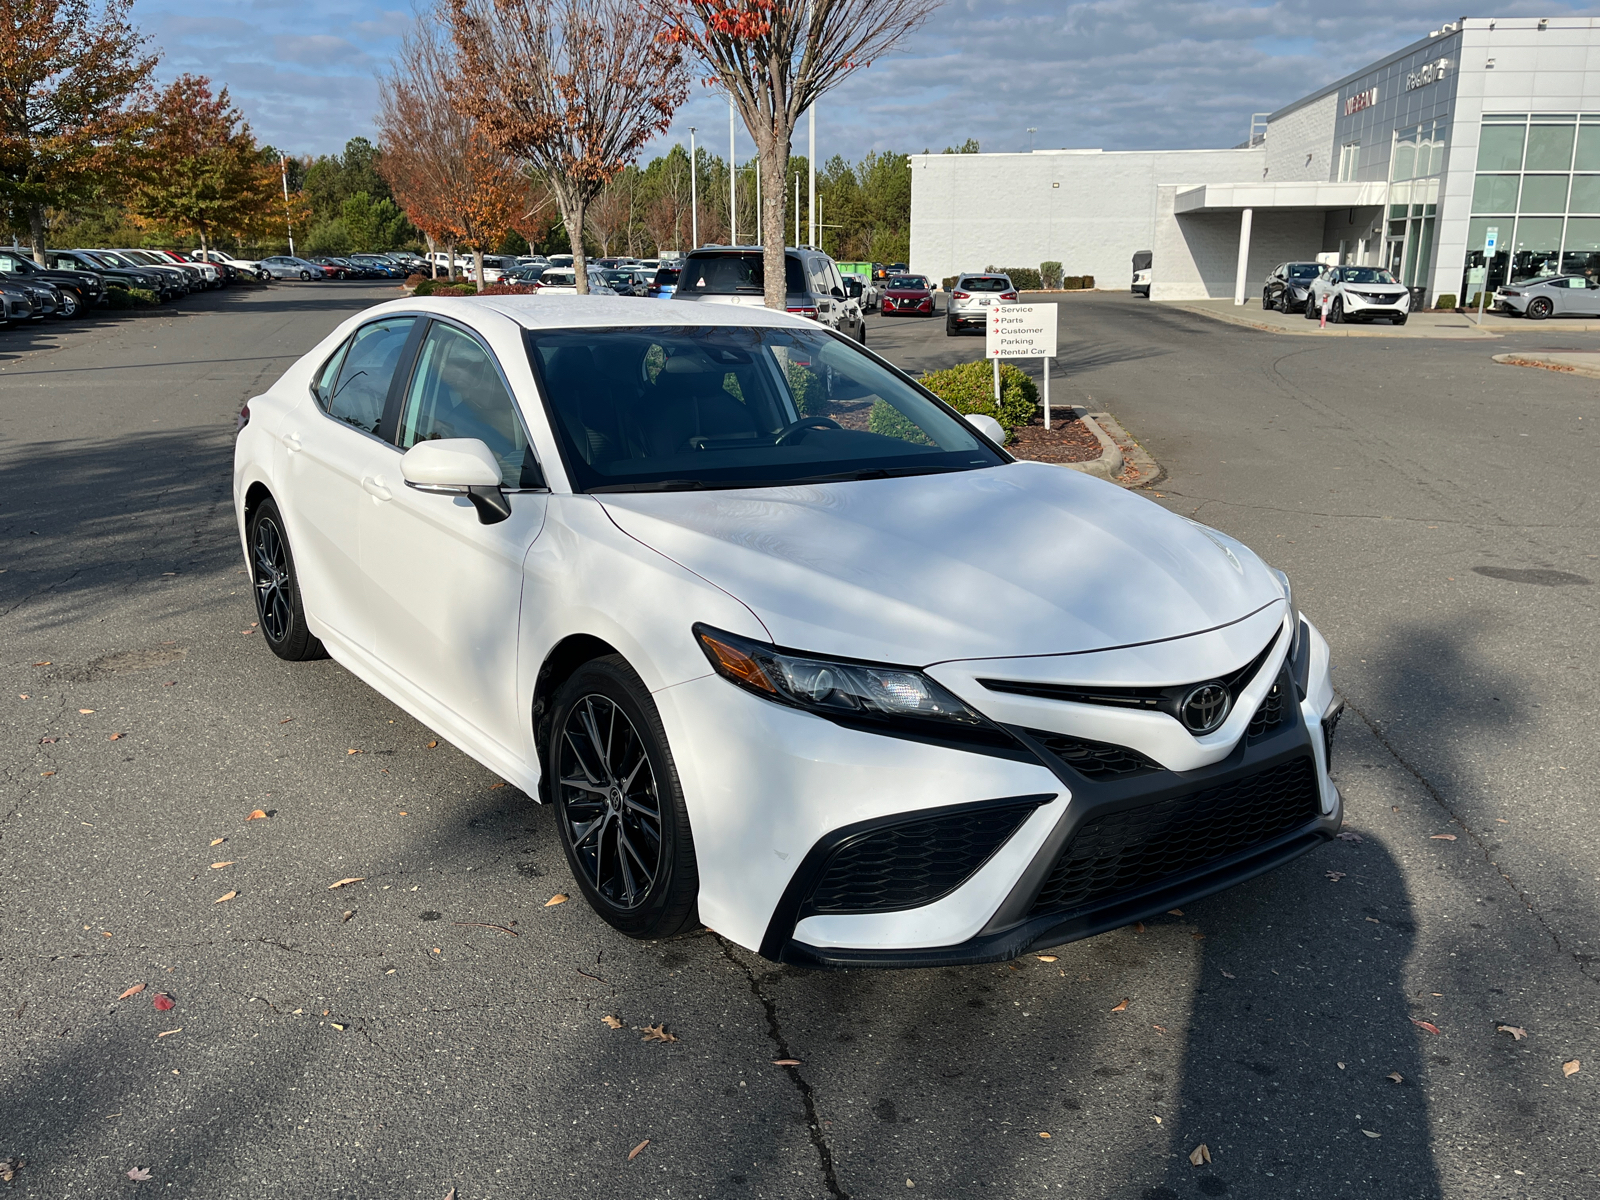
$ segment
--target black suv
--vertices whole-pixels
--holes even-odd
[[[812,318],[864,344],[866,340],[865,321],[860,301],[849,296],[834,261],[821,251],[808,247],[786,248],[786,308],[789,313]],[[760,306],[764,304],[764,273],[763,250],[760,246],[717,247],[698,248],[687,255],[671,298],[675,300]]]
[[[63,299],[62,306],[56,315],[66,318],[80,315],[89,308],[106,302],[106,280],[97,272],[47,269],[38,265],[27,252],[13,248],[0,248],[0,274],[20,280],[49,282],[61,291]]]
[[[1315,262],[1289,262],[1278,265],[1268,277],[1263,287],[1262,300],[1262,310],[1274,309],[1283,313],[1306,311],[1309,300],[1311,283],[1327,268]]]

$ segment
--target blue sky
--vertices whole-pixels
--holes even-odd
[[[1036,0],[949,0],[900,50],[859,73],[819,105],[818,155],[857,158],[869,150],[936,150],[976,136],[985,150],[1023,150],[1032,141],[1038,147],[1172,148],[1233,145],[1247,137],[1251,112],[1272,110],[1461,16],[1463,0],[1365,0],[1208,3],[1191,0],[1091,0],[1082,4]],[[191,70],[225,84],[263,140],[297,153],[335,152],[353,135],[371,136],[377,80],[412,14],[406,6],[357,0],[137,0],[135,18],[163,52],[163,76]],[[662,145],[686,136],[690,124],[717,153],[728,153],[727,103],[697,87]],[[1497,0],[1491,16],[1599,13],[1600,8],[1551,0]],[[753,145],[741,129],[738,156],[750,156]],[[803,127],[794,148],[805,152]]]

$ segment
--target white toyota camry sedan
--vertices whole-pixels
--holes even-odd
[[[1334,835],[1342,808],[1327,767],[1337,713],[1325,640],[1297,610],[1289,581],[1236,540],[1086,474],[1010,458],[988,418],[963,418],[865,347],[799,317],[741,307],[641,305],[623,298],[539,296],[392,301],[349,319],[241,413],[234,478],[238,523],[268,646],[289,662],[327,654],[490,769],[549,805],[579,890],[609,924],[633,937],[665,937],[698,921],[774,960],[822,966],[922,966],[999,960],[1122,925],[1267,871]]]

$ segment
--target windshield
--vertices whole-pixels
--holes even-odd
[[[692,256],[685,263],[676,286],[679,293],[691,295],[761,295],[764,291],[764,266],[761,253],[731,253]],[[809,290],[798,258],[786,255],[786,288],[789,293],[804,293]]]
[[[680,275],[680,270],[671,268],[660,268],[656,273],[654,281],[656,285],[676,284]]]
[[[605,272],[604,277],[607,284],[631,284],[633,280],[633,272],[629,270],[613,269]]]
[[[899,275],[890,279],[888,285],[889,290],[926,290],[927,286],[926,282],[921,276]]]
[[[93,262],[106,266],[129,268],[135,266],[132,262],[122,259],[118,256],[108,251],[90,252],[79,252]]]
[[[1287,270],[1287,277],[1294,280],[1307,280],[1317,278],[1322,272],[1322,267],[1316,264],[1303,263],[1299,264],[1290,264]]]
[[[967,277],[958,284],[959,289],[975,292],[1001,292],[1011,290],[1011,282],[1004,276],[984,276],[982,277]]]
[[[844,340],[820,329],[797,329],[675,326],[528,332],[528,346],[575,491],[640,491],[769,486],[974,469],[1009,461],[980,439],[968,424],[899,375]]]
[[[1370,267],[1343,267],[1342,272],[1343,281],[1349,283],[1378,284],[1396,284],[1397,280],[1388,270]]]

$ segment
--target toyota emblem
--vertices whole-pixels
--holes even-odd
[[[1195,735],[1206,735],[1220,728],[1227,718],[1231,708],[1231,697],[1226,687],[1217,682],[1207,682],[1192,688],[1183,698],[1179,707],[1180,718],[1185,727]]]

